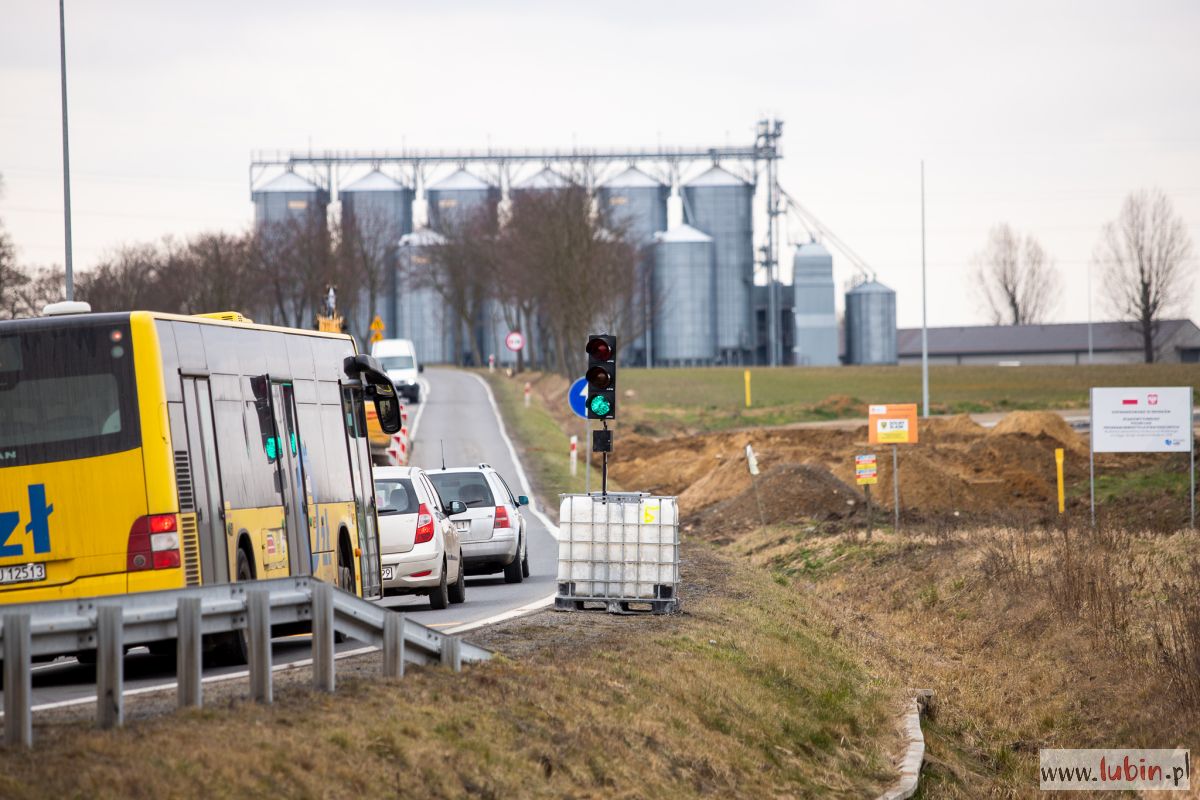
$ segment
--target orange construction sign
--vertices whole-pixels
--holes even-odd
[[[869,444],[912,444],[918,442],[918,412],[916,404],[893,404],[889,405],[869,405]]]

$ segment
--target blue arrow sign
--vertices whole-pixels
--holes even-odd
[[[571,410],[578,416],[587,420],[586,402],[587,400],[587,382],[585,377],[581,377],[572,384],[568,392],[568,399]]]

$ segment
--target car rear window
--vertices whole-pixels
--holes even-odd
[[[469,508],[487,507],[496,505],[492,491],[484,475],[477,472],[457,472],[453,473],[433,473],[427,474],[444,502],[448,503],[458,500]]]
[[[419,503],[411,479],[376,479],[375,485],[377,513],[381,515],[417,513],[419,509]]]

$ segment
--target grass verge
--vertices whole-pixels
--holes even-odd
[[[0,795],[7,798],[328,797],[374,796],[427,798],[729,796],[870,796],[893,779],[895,691],[870,675],[803,597],[697,544],[684,568],[689,610],[672,618],[543,613],[472,637],[511,655],[456,675],[433,668],[412,669],[400,683],[377,680],[378,657],[362,657],[353,665],[339,664],[339,689],[333,696],[305,689],[305,672],[278,686],[276,706],[262,707],[234,698],[218,702],[209,691],[206,709],[138,720],[122,731],[96,732],[88,722],[37,726],[34,751],[0,751]]]

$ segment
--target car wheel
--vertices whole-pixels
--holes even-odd
[[[509,564],[504,567],[504,579],[505,583],[513,584],[522,582],[524,578],[524,574],[520,549]]]
[[[530,570],[528,556],[528,545],[526,540],[523,545],[525,547],[522,558],[522,571],[523,577],[527,578],[531,575]]]
[[[459,572],[457,580],[454,585],[450,586],[448,592],[449,602],[456,604],[462,604],[465,600],[465,571],[462,566],[461,552],[459,558]]]
[[[438,586],[430,592],[429,599],[429,605],[432,610],[441,610],[446,608],[449,602],[449,594],[447,580],[447,567],[444,560],[442,567],[440,580]]]

